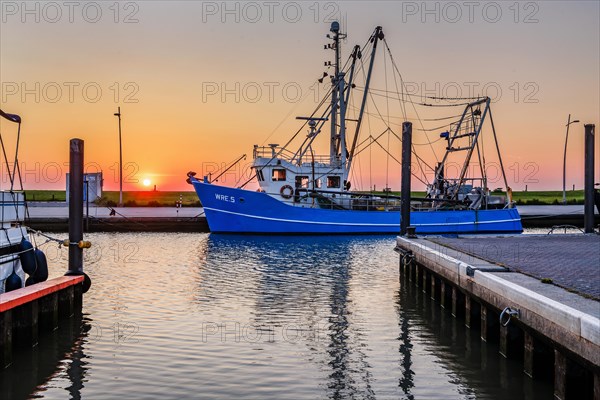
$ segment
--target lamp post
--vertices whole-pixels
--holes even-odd
[[[118,117],[119,137],[119,189],[120,187],[119,194],[119,199],[118,206],[123,206],[123,192],[122,169],[122,147],[121,124],[121,116],[120,107],[118,107],[118,112],[113,115]]]
[[[566,194],[566,163],[567,147],[569,128],[570,124],[577,123],[580,121],[578,120],[571,121],[571,114],[569,114],[568,119],[568,121],[566,127],[566,135],[564,152],[563,171],[563,196],[562,203],[565,204],[567,203]]]

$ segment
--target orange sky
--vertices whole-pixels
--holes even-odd
[[[510,184],[514,189],[544,190],[562,187],[562,159],[567,116],[598,125],[600,105],[600,7],[598,2],[483,2],[471,9],[459,2],[377,2],[231,2],[171,1],[105,2],[81,2],[69,8],[60,2],[1,2],[0,53],[0,108],[24,117],[20,157],[26,189],[64,188],[69,138],[84,138],[90,173],[103,169],[106,190],[117,190],[118,134],[115,113],[119,105],[123,114],[123,133],[125,190],[142,189],[142,180],[149,179],[161,190],[188,190],[184,176],[190,169],[202,174],[245,153],[250,161],[253,144],[283,143],[299,128],[294,116],[310,114],[315,104],[315,83],[332,54],[323,50],[331,16],[340,17],[350,36],[344,44],[345,55],[354,44],[363,44],[377,24],[382,26],[405,81],[433,96],[480,95],[484,86],[494,99],[493,112]],[[567,187],[583,185],[583,123],[572,125],[569,139]],[[372,161],[373,179],[356,177],[354,187],[368,188],[369,184],[399,188],[399,167],[392,163],[386,180],[386,162],[380,157]],[[0,128],[11,159],[14,149],[15,127],[2,120]],[[234,186],[242,174],[238,168],[223,183]],[[390,150],[400,155],[400,145],[392,141]],[[595,164],[600,178],[600,150]],[[360,164],[366,175],[368,160]],[[304,100],[297,102],[298,88]],[[423,147],[423,157],[432,160]]]

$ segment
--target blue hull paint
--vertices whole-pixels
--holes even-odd
[[[220,233],[291,234],[398,234],[400,227],[400,213],[396,211],[357,211],[320,209],[295,206],[279,201],[264,193],[220,186],[204,183],[193,179],[192,183],[204,208],[208,224],[211,232]],[[411,212],[411,225],[416,226],[416,232],[421,234],[520,233],[522,229],[520,216],[516,208],[506,209],[470,211],[419,211]]]

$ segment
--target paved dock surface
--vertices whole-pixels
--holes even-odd
[[[520,235],[499,237],[483,236],[466,236],[455,238],[431,237],[408,238],[397,237],[397,248],[400,254],[400,268],[403,276],[416,283],[447,307],[449,301],[456,316],[463,306],[467,326],[479,325],[482,339],[487,340],[490,332],[499,336],[501,354],[524,354],[524,371],[530,376],[537,376],[536,368],[545,363],[538,353],[546,351],[540,343],[548,343],[551,349],[546,357],[554,360],[555,398],[565,399],[566,387],[574,388],[573,376],[566,364],[568,358],[588,371],[594,383],[587,385],[587,391],[594,391],[594,398],[600,399],[600,279],[600,236],[595,234],[579,235],[554,234],[550,235]],[[511,339],[510,326],[500,325],[498,318],[507,307],[518,312]],[[540,278],[551,278],[558,285],[543,283]],[[519,336],[515,329],[523,335],[524,343],[514,339]]]
[[[176,207],[108,207],[94,206],[90,205],[89,210],[89,215],[98,218],[178,218],[192,218],[203,214],[203,207],[183,207],[178,210]],[[28,203],[29,214],[31,218],[68,218],[68,207],[65,202],[57,203]],[[112,208],[116,211],[116,215],[110,216]],[[86,209],[84,205],[84,216]]]
[[[574,235],[555,234],[542,236],[526,235],[511,237],[494,237],[476,238],[472,237],[454,238],[435,238],[429,239],[436,243],[509,268],[509,270],[522,273],[538,279],[549,278],[555,283],[569,290],[575,291],[598,300],[600,299],[600,235],[593,234],[587,235]]]
[[[84,206],[84,228],[90,232],[125,232],[136,231],[159,232],[208,232],[208,226],[202,207],[185,207],[178,209],[174,207],[108,207],[89,205],[89,222],[86,218],[86,211]],[[68,230],[68,208],[65,202],[51,202],[43,203],[29,203],[29,216],[26,220],[26,224],[33,229],[50,232],[63,232]],[[110,214],[114,209],[114,215]]]

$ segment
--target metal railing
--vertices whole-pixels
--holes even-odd
[[[297,154],[277,146],[255,146],[253,150],[253,158],[267,158],[271,159],[276,158],[284,160],[294,164],[298,164]],[[301,164],[309,164],[313,162],[313,158],[315,163],[328,164],[331,162],[329,155],[317,155],[313,156],[305,155]]]

